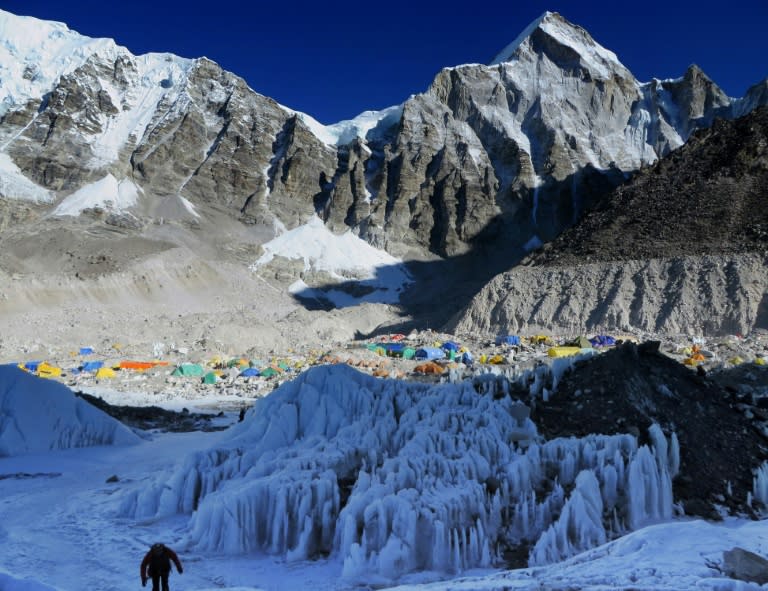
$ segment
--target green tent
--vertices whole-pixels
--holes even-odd
[[[570,346],[584,348],[591,348],[592,345],[586,336],[579,336],[568,342],[563,344],[566,346]]]
[[[189,363],[185,363],[180,365],[175,368],[171,375],[177,377],[200,377],[204,376],[204,370],[202,366],[198,364]]]
[[[261,376],[266,378],[274,376],[279,374],[281,372],[279,372],[275,369],[271,367],[268,367],[263,370],[261,370]]]
[[[205,384],[214,384],[218,382],[218,377],[214,372],[210,371],[202,378],[202,383]]]
[[[406,347],[403,352],[403,358],[407,360],[409,360],[414,359],[416,351],[415,349],[410,347]]]

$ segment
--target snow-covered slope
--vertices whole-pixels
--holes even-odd
[[[497,380],[491,374],[472,383],[434,385],[375,379],[345,366],[327,366],[308,371],[256,404],[243,423],[231,428],[221,444],[208,452],[192,455],[170,480],[160,479],[152,486],[143,486],[125,497],[122,513],[138,518],[189,513],[188,544],[200,550],[233,553],[262,550],[295,562],[331,553],[342,565],[340,575],[349,580],[388,582],[408,573],[421,570],[452,573],[496,563],[501,549],[529,545],[531,564],[545,564],[561,560],[621,534],[672,515],[671,479],[679,462],[676,438],[669,443],[657,427],[651,428],[652,447],[640,446],[631,435],[541,441],[524,405],[507,396],[494,396]],[[574,360],[567,360],[519,378],[542,396],[545,380],[555,380]]]
[[[73,72],[96,52],[115,57],[120,50],[112,39],[94,39],[82,36],[71,30],[63,23],[41,20],[31,17],[20,17],[0,9],[0,77],[4,83],[0,87],[0,115],[5,114],[10,108],[24,105],[28,100],[41,97],[51,90],[60,76]]]
[[[300,261],[301,269],[299,273],[303,279],[296,279],[290,290],[305,297],[318,297],[330,300],[339,308],[353,303],[362,301],[388,303],[396,303],[402,290],[410,281],[410,276],[402,261],[381,250],[374,248],[348,230],[339,236],[331,232],[318,217],[314,216],[305,224],[284,233],[262,245],[264,253],[252,266],[255,271],[272,263],[276,258]],[[309,277],[320,274],[320,281],[342,282],[347,281],[354,283],[359,294],[361,289],[366,293],[361,297],[354,297],[339,290],[318,291],[308,285]],[[285,267],[278,260],[277,265]]]
[[[126,445],[138,443],[139,437],[121,423],[76,396],[65,385],[33,376],[14,366],[0,365],[0,457],[43,452],[59,449],[104,445]]]

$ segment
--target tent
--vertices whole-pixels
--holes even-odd
[[[432,374],[441,375],[446,369],[438,364],[431,361],[427,362],[419,365],[414,368],[414,372],[426,374]]]
[[[62,369],[58,367],[49,364],[44,362],[37,365],[37,375],[40,377],[60,377],[62,374]]]
[[[270,366],[261,371],[261,376],[267,378],[275,376],[280,374],[280,372],[276,369]]]
[[[205,384],[213,384],[217,383],[219,379],[218,376],[212,371],[207,372],[202,379],[202,383]]]
[[[19,367],[29,372],[37,372],[38,368],[43,362],[41,361],[30,361],[19,365]]]
[[[115,378],[116,372],[112,368],[106,367],[102,367],[97,370],[95,377],[98,379],[108,379]]]
[[[596,347],[599,346],[613,346],[617,343],[613,337],[605,335],[597,335],[590,339],[589,340],[592,346]]]
[[[521,344],[520,337],[516,335],[503,335],[505,336],[500,336],[496,338],[496,345],[507,345],[518,346]]]
[[[79,350],[79,355],[90,355],[94,353],[94,352],[93,348],[89,347],[81,347]]]
[[[592,344],[588,338],[584,336],[579,336],[564,344],[564,346],[569,347],[587,348],[591,348]]]
[[[585,348],[573,346],[559,346],[557,347],[553,347],[548,350],[548,356],[553,358],[557,358],[571,356],[584,352]]]
[[[88,371],[93,372],[97,371],[102,368],[104,364],[103,361],[91,361],[84,363],[82,367],[82,371]]]
[[[135,370],[142,371],[153,368],[156,364],[153,362],[125,361],[121,361],[118,366],[122,369],[130,369]]]
[[[184,363],[177,366],[171,375],[175,377],[203,377],[205,372],[202,366],[198,364],[188,363]]]
[[[417,349],[415,353],[415,359],[420,360],[425,360],[429,361],[431,360],[442,359],[446,357],[445,352],[443,349],[436,347],[422,347],[424,348]]]
[[[442,349],[446,351],[450,351],[457,352],[460,348],[460,346],[456,343],[452,341],[445,341],[441,346]]]
[[[252,367],[250,367],[245,369],[239,373],[239,377],[256,377],[261,375],[261,373],[258,368]]]
[[[402,355],[403,359],[410,360],[415,358],[416,349],[410,347],[406,347],[403,351]]]
[[[392,357],[402,357],[406,347],[404,343],[376,343],[375,345],[374,352],[380,349],[384,351],[384,355]]]

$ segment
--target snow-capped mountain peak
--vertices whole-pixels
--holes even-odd
[[[85,37],[71,30],[63,23],[40,20],[34,17],[18,16],[0,9],[0,77],[4,83],[0,87],[0,114],[5,113],[10,107],[23,104],[28,98],[43,96],[60,76],[71,73],[79,67],[93,54],[102,53],[116,56],[120,49],[112,39],[101,38],[97,39]]]
[[[619,69],[624,72],[626,69],[614,53],[599,45],[586,30],[569,22],[557,12],[546,12],[535,20],[511,43],[496,55],[489,65],[494,65],[517,60],[522,46],[535,53],[546,53],[559,61],[564,58],[570,61],[574,57],[571,51],[575,53],[582,65],[589,67],[591,72],[602,77],[608,77],[612,71]],[[537,32],[546,36],[540,40],[535,37]],[[554,42],[554,46],[543,42],[544,38]]]
[[[195,204],[221,204],[235,216],[298,228],[315,214],[337,235],[352,227],[354,233],[396,256],[430,253],[445,257],[465,253],[478,238],[492,242],[505,235],[516,236],[510,248],[518,254],[537,242],[550,240],[627,175],[683,144],[694,130],[720,117],[728,118],[768,99],[758,87],[743,106],[725,96],[700,71],[692,69],[681,82],[641,85],[612,52],[599,45],[585,30],[553,12],[545,12],[487,65],[474,64],[442,69],[426,92],[414,94],[402,104],[327,126],[253,91],[242,79],[204,58],[189,60],[165,53],[135,56],[109,39],[87,39],[62,25],[0,12],[0,116],[0,152],[7,155],[0,165],[14,175],[0,186],[0,198],[57,206],[68,197],[107,178],[111,188],[129,178],[141,196],[134,209],[146,208],[172,194]]]

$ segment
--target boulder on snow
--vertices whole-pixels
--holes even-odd
[[[768,583],[768,560],[759,555],[739,547],[735,547],[732,550],[723,552],[723,572],[728,576],[735,579],[762,584]]]

